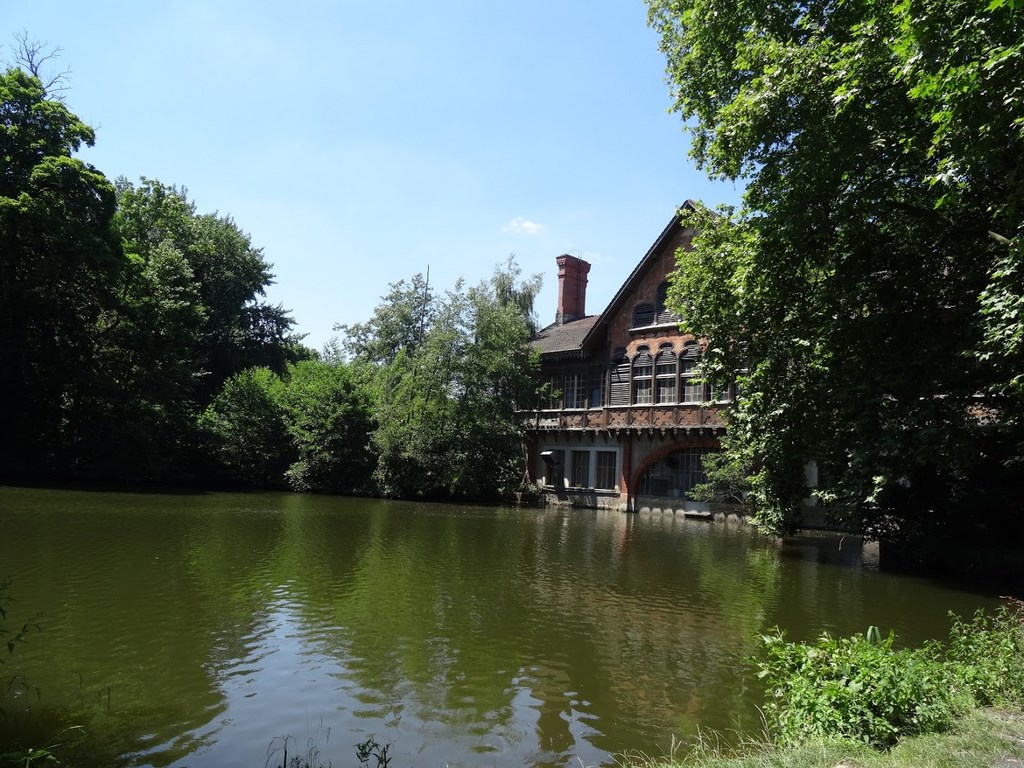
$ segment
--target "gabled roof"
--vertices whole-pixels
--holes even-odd
[[[696,211],[699,204],[694,201],[687,199],[680,207],[655,241],[614,296],[599,318],[606,319],[610,317],[619,310],[627,297],[631,294],[634,287],[664,248],[671,240],[676,230],[681,223],[681,211]],[[597,323],[581,342],[581,346],[585,346],[597,330],[596,326],[604,323]]]
[[[594,326],[600,319],[600,315],[593,315],[563,324],[552,324],[541,330],[531,339],[530,344],[544,355],[564,354],[578,352],[582,349],[582,342]]]
[[[581,353],[588,343],[597,341],[597,337],[603,329],[607,319],[620,309],[622,304],[631,293],[633,288],[672,238],[681,221],[681,212],[685,210],[692,211],[697,210],[698,203],[687,199],[680,207],[645,255],[640,261],[601,314],[590,316],[562,325],[553,324],[539,331],[529,343],[536,348],[545,356],[569,356]]]

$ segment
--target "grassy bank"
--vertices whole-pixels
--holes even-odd
[[[635,755],[623,757],[620,764],[626,768],[1015,768],[1024,765],[1024,712],[989,708],[976,710],[955,722],[948,732],[906,737],[890,750],[879,750],[859,740],[818,738],[799,745],[781,746],[769,742],[750,743],[728,753],[711,743],[698,744],[684,757],[654,759]]]
[[[757,675],[766,682],[765,737],[731,747],[708,735],[694,745],[679,745],[667,759],[628,754],[619,761],[624,768],[922,768],[935,767],[1024,768],[1024,610],[1017,600],[990,616],[979,612],[970,622],[954,618],[947,644],[929,643],[920,648],[898,648],[893,635],[883,638],[874,626],[862,636],[835,639],[825,634],[814,643],[791,643],[779,632],[763,636],[765,651],[756,661]]]

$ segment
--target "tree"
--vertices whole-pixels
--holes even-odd
[[[200,362],[206,374],[198,386],[197,399],[204,405],[230,375],[250,367],[267,366],[282,374],[287,364],[308,356],[290,330],[294,322],[282,307],[267,304],[260,299],[273,280],[270,266],[247,234],[241,231],[230,217],[197,213],[185,190],[145,178],[137,187],[122,178],[118,182],[118,226],[128,252],[137,254],[146,262],[158,248],[171,249],[181,254],[192,273],[195,291],[204,316],[200,345]]]
[[[400,353],[415,353],[423,343],[437,310],[435,297],[429,285],[429,278],[418,273],[408,282],[401,280],[389,286],[389,292],[375,309],[372,317],[367,322],[349,325],[339,324],[333,329],[344,334],[342,350],[352,359],[375,366],[386,365],[394,361]]]
[[[510,258],[489,280],[469,290],[460,282],[440,300],[433,299],[419,275],[410,284],[396,283],[366,325],[354,326],[345,345],[371,372],[375,422],[372,445],[378,457],[374,477],[385,496],[494,498],[511,492],[522,478],[524,458],[521,426],[516,417],[516,407],[528,408],[537,400],[537,356],[526,343],[535,328],[532,302],[540,286],[539,275],[520,283],[518,268]]]
[[[903,540],[966,534],[967,527],[983,538],[1007,519],[997,511],[1021,478],[1013,463],[1024,457],[1021,411],[1021,247],[1024,139],[1024,90],[1020,79],[1024,20],[1016,0],[994,0],[985,8],[966,0],[911,0],[759,3],[716,0],[648,0],[651,24],[659,34],[677,110],[692,133],[692,157],[713,177],[746,181],[743,210],[694,215],[699,234],[691,252],[681,252],[669,299],[687,329],[711,339],[706,365],[709,375],[724,377],[740,369],[743,395],[730,420],[729,450],[735,460],[756,468],[752,480],[761,523],[777,533],[793,529],[805,494],[804,465],[812,459],[827,468],[831,484],[821,497],[854,510],[864,531]],[[969,504],[975,510],[968,527],[964,512]]]
[[[79,424],[79,409],[98,383],[93,364],[100,316],[118,304],[112,289],[127,265],[112,225],[115,208],[115,190],[101,172],[71,156],[84,144],[92,146],[95,133],[59,101],[50,98],[39,79],[19,69],[8,69],[0,78],[0,155],[4,159],[0,180],[0,357],[5,362],[0,368],[0,431],[4,436],[0,450],[0,468],[39,471],[60,465],[66,458],[66,448]]]
[[[84,410],[74,449],[78,474],[137,479],[176,479],[185,471],[195,441],[196,421],[201,412],[195,396],[202,377],[202,333],[205,317],[191,269],[181,253],[169,244],[162,243],[145,258],[132,252],[117,284],[118,305],[100,316],[98,323],[98,341],[92,362],[100,380]]]
[[[54,75],[46,74],[43,70],[58,58],[61,52],[60,48],[50,48],[48,44],[29,37],[28,32],[15,33],[14,57],[9,67],[20,69],[38,80],[49,98],[62,101],[61,93],[67,88],[67,81],[70,75],[70,69],[64,69]]]
[[[293,450],[287,426],[287,414],[284,404],[284,383],[275,373],[266,368],[249,368],[231,376],[205,411],[200,423],[209,438],[212,454],[225,468],[227,479],[259,487],[282,485],[285,470],[293,459]]]
[[[369,394],[348,365],[339,361],[327,362],[309,360],[290,366],[282,400],[285,410],[288,429],[297,457],[285,473],[288,484],[293,490],[320,492],[366,492],[369,488],[372,469],[372,458],[369,448],[372,425]]]

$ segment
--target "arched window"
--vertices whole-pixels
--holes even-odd
[[[700,349],[696,340],[685,343],[681,358],[680,371],[683,393],[683,402],[692,403],[703,402],[703,385],[698,370],[700,359]]]
[[[680,318],[666,308],[667,294],[669,285],[668,281],[664,281],[657,288],[655,308],[655,322],[658,324],[669,324],[678,323]]]
[[[655,318],[655,310],[654,305],[647,303],[642,303],[635,306],[633,313],[633,318],[632,327],[637,328],[650,326],[654,324]]]
[[[641,476],[638,486],[638,495],[645,496],[676,497],[686,497],[695,485],[707,482],[703,467],[702,458],[706,451],[702,449],[688,448],[669,454],[648,467]]]
[[[660,404],[676,403],[678,391],[677,375],[678,363],[678,357],[671,344],[663,344],[657,358],[655,371],[656,379],[656,402]]]
[[[653,374],[654,360],[647,347],[640,347],[632,362],[633,404],[640,405],[651,404],[653,400]]]

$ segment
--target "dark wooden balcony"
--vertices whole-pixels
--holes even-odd
[[[668,404],[617,406],[610,406],[598,409],[549,409],[521,413],[528,430],[538,432],[561,431],[668,431],[724,433],[726,427],[721,413],[727,403],[702,403],[698,404]]]

